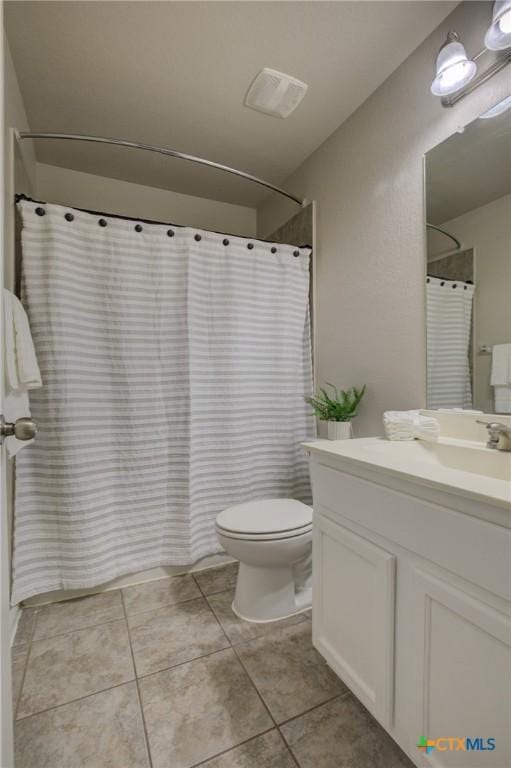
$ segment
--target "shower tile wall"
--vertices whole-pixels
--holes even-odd
[[[267,237],[268,240],[278,242],[297,245],[308,245],[312,247],[313,243],[313,208],[312,203],[301,210]],[[311,261],[309,295],[310,307],[313,308],[313,297],[314,293],[313,278],[314,273]],[[311,309],[311,327],[312,339],[314,335],[314,313]],[[315,350],[313,346],[312,351],[312,356],[314,361]],[[310,257],[314,259],[314,254]]]
[[[378,768],[413,768],[411,762],[333,673],[312,646],[310,615],[305,613],[273,624],[252,624],[241,621],[231,610],[238,565],[231,564],[195,574],[175,577],[40,608],[24,609],[13,651],[14,703],[16,714],[16,768],[195,768]]]
[[[437,277],[452,280],[459,280],[465,282],[470,281],[474,282],[474,261],[472,249],[468,249],[459,253],[452,254],[428,263],[428,274]]]
[[[286,222],[266,238],[272,241],[298,245],[313,245],[313,227],[312,204],[310,204]]]

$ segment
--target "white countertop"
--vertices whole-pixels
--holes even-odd
[[[301,444],[307,451],[332,457],[355,470],[357,465],[434,487],[440,490],[500,507],[511,511],[511,454],[488,449],[483,444],[462,440],[441,438],[436,444],[420,440],[406,441],[390,441],[382,437],[371,437],[336,441],[320,440]],[[465,466],[471,467],[473,471],[467,471]]]

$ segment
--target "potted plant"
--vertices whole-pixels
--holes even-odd
[[[318,395],[305,398],[306,402],[312,407],[316,416],[320,419],[328,422],[328,439],[335,440],[350,438],[352,434],[352,420],[357,414],[357,409],[365,392],[365,385],[359,389],[353,387],[347,390],[338,390],[335,385],[327,383],[332,391],[331,395],[322,387]]]

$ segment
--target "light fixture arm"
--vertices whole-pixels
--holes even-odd
[[[511,49],[499,55],[497,59],[484,71],[456,93],[442,97],[441,102],[442,106],[448,108],[452,107],[465,97],[492,78],[495,75],[511,63]],[[480,58],[480,57],[489,50],[485,48],[472,59],[474,61]]]
[[[452,107],[469,94],[485,83],[511,62],[511,0],[496,0],[493,5],[492,20],[484,39],[484,46],[474,57],[469,58],[459,35],[455,30],[448,31],[446,42],[440,48],[436,61],[436,74],[431,86],[431,93],[440,97],[442,106],[448,108]],[[477,76],[477,62],[487,52],[496,53],[496,58]]]

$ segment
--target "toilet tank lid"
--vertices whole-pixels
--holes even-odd
[[[310,525],[312,521],[312,508],[295,499],[284,498],[286,499],[268,499],[256,500],[229,507],[217,515],[217,524],[220,528],[237,533],[264,534],[290,531]]]

